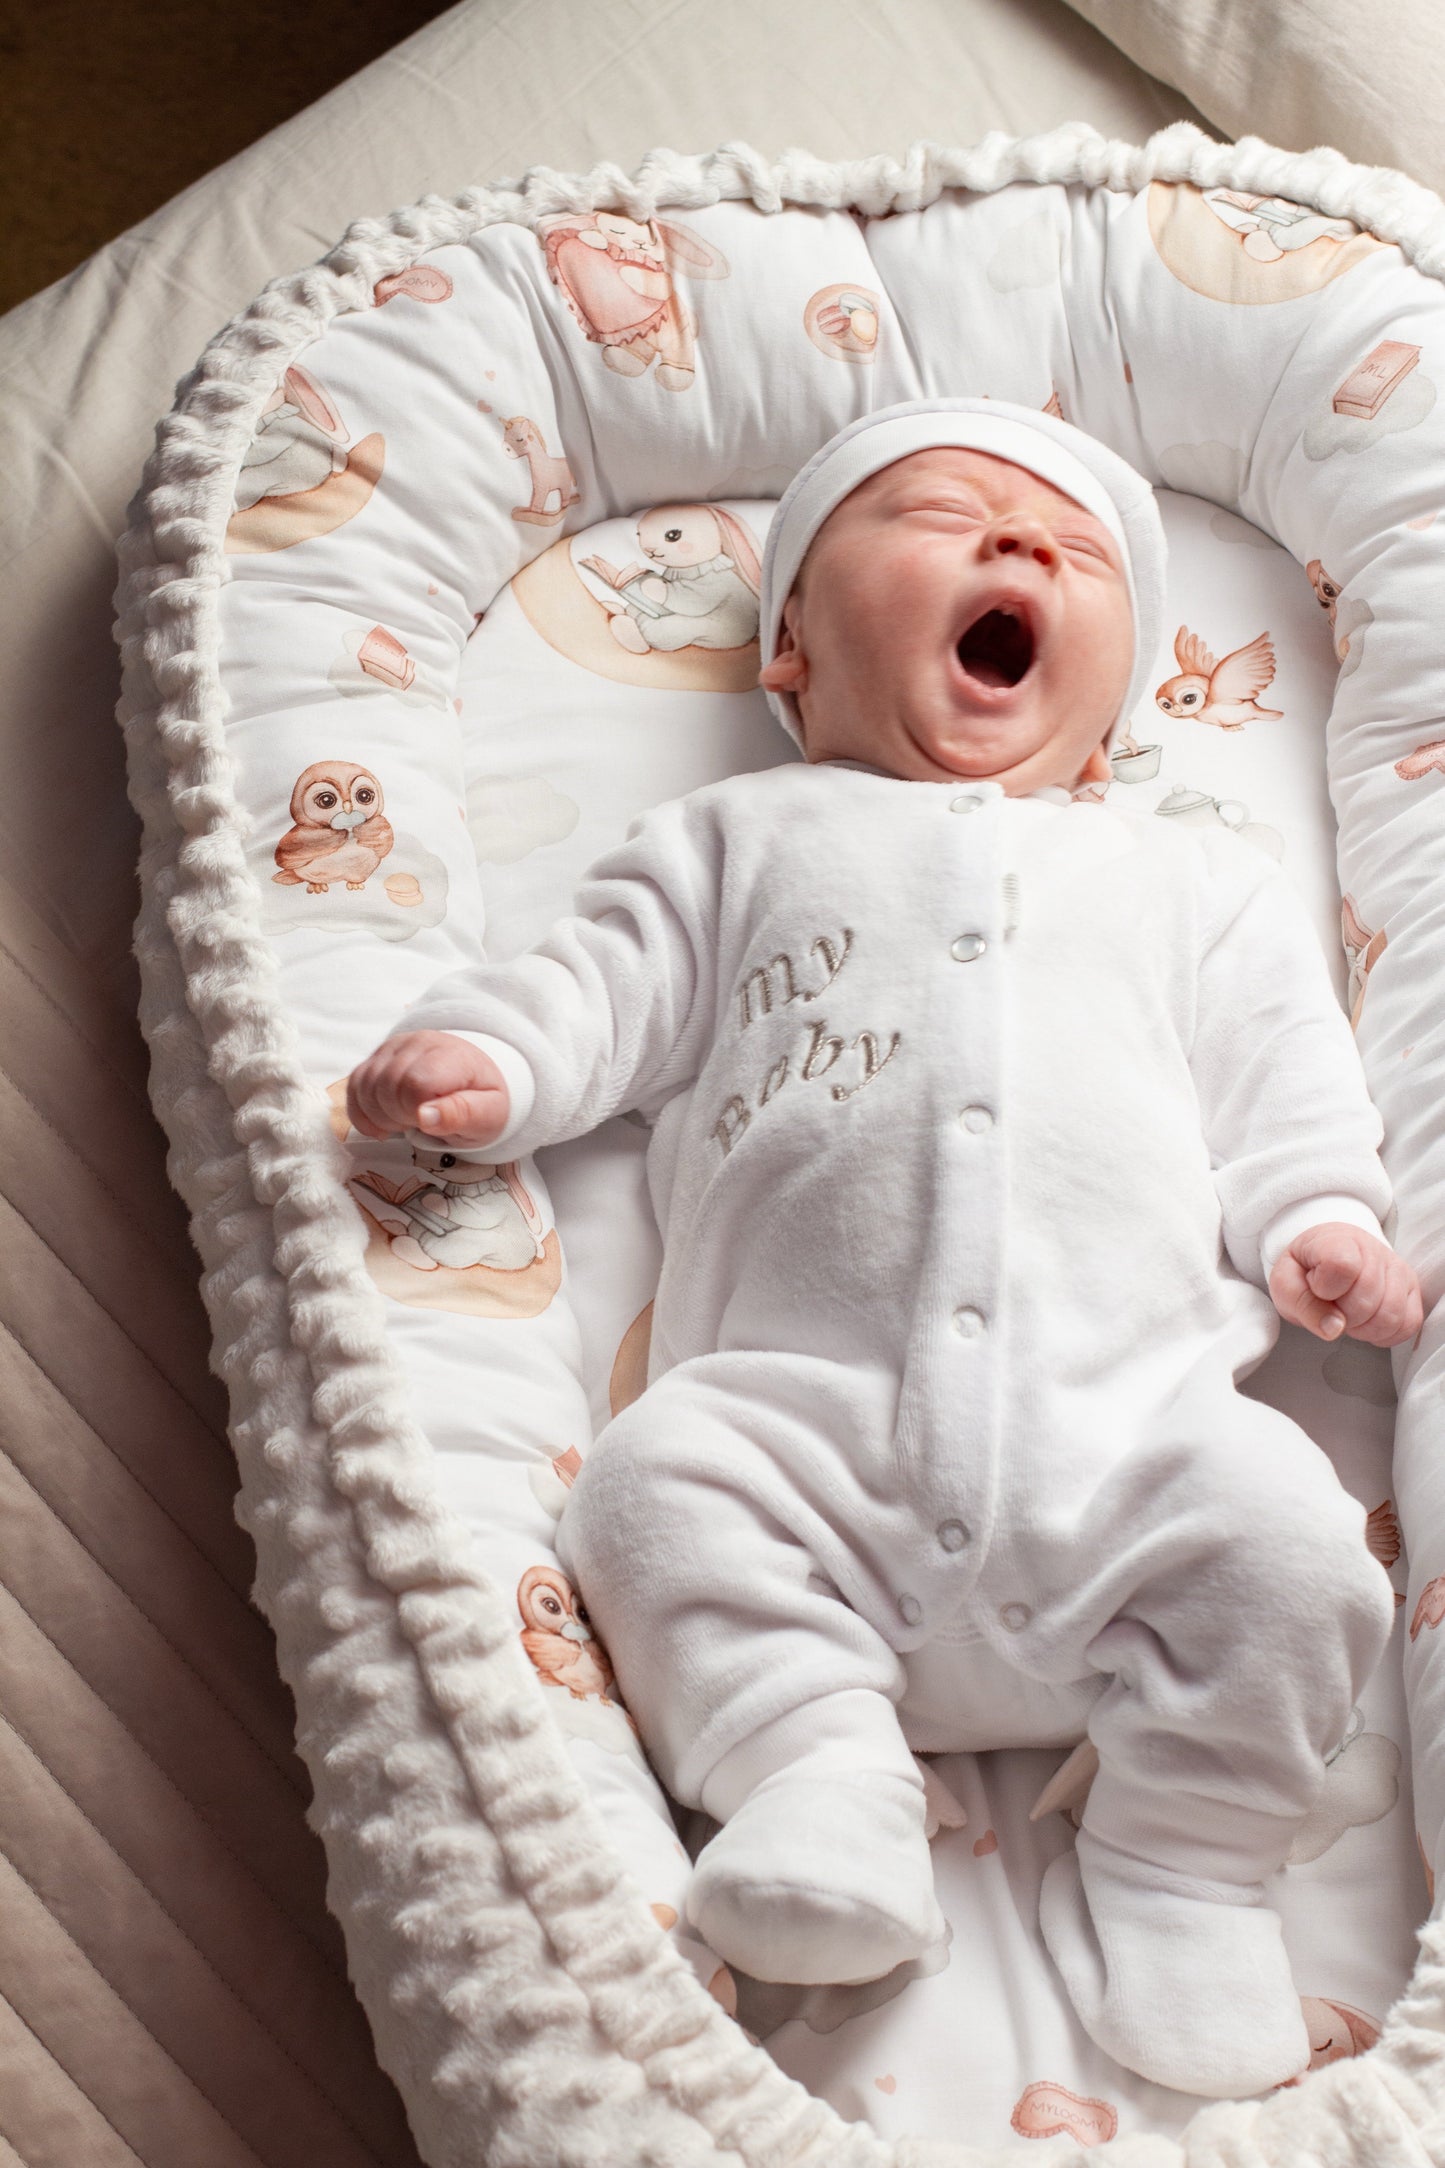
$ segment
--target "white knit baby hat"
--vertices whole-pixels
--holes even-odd
[[[1080,503],[1104,522],[1121,548],[1132,607],[1135,638],[1131,677],[1109,736],[1132,714],[1155,664],[1162,627],[1166,546],[1153,488],[1137,470],[1098,439],[1046,412],[982,396],[905,401],[855,419],[820,447],[788,485],[769,528],[763,561],[760,596],[760,667],[772,660],[785,602],[809,546],[824,520],[852,490],[884,467],[916,451],[954,446],[992,454],[1030,470]],[[766,697],[782,725],[801,746],[800,718],[793,695],[768,691]]]

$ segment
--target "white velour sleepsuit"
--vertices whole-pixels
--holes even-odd
[[[1084,1825],[1168,1870],[1247,1883],[1280,1863],[1393,1623],[1392,1590],[1364,1541],[1364,1511],[1292,1420],[1234,1390],[1278,1336],[1266,1265],[1307,1224],[1347,1218],[1376,1233],[1391,1194],[1376,1152],[1382,1131],[1316,937],[1286,875],[1251,843],[1041,791],[1013,799],[993,780],[929,784],[835,762],[737,777],[650,812],[591,872],[568,919],[525,957],[443,979],[397,1028],[479,1032],[508,1074],[513,1112],[497,1148],[519,1157],[636,1105],[654,1119],[648,1173],[665,1247],[647,1393],[603,1431],[572,1489],[557,1539],[611,1653],[620,1686],[673,1796],[726,1820],[773,1770],[837,1739],[841,1759],[917,1777],[894,1710],[924,1678],[909,1736],[923,1751],[1025,1742],[1030,1719],[971,1692],[969,1643],[1064,1697],[1044,1743],[1088,1729],[1102,1757]]]

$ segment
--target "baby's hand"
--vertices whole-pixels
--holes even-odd
[[[1269,1292],[1280,1315],[1330,1341],[1344,1333],[1377,1346],[1390,1347],[1411,1339],[1421,1330],[1423,1307],[1418,1280],[1412,1268],[1377,1237],[1349,1223],[1329,1222],[1305,1230],[1278,1256],[1269,1279]]]
[[[442,1145],[486,1146],[505,1129],[510,1109],[509,1091],[498,1065],[486,1054],[452,1033],[422,1030],[388,1040],[349,1074],[346,1108],[351,1122],[364,1136],[380,1139],[397,1132],[416,1129],[433,1134]]]

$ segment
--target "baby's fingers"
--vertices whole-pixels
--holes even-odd
[[[505,1128],[508,1115],[508,1096],[504,1088],[489,1086],[454,1092],[427,1101],[417,1108],[416,1122],[419,1128],[436,1137],[438,1142],[482,1147],[492,1142]]]
[[[1323,1300],[1312,1292],[1302,1265],[1290,1251],[1285,1251],[1278,1259],[1270,1276],[1269,1291],[1277,1309],[1287,1321],[1299,1324],[1326,1340],[1336,1339],[1344,1329],[1345,1319],[1334,1303]]]
[[[1373,1312],[1360,1322],[1350,1321],[1351,1336],[1380,1347],[1392,1347],[1414,1338],[1419,1332],[1423,1319],[1423,1301],[1417,1276],[1404,1259],[1392,1254],[1386,1263],[1380,1300]]]
[[[383,1043],[348,1078],[348,1115],[362,1134],[379,1140],[415,1127],[420,1104],[466,1081],[473,1057],[445,1034],[414,1032]]]
[[[1327,1229],[1312,1250],[1308,1234],[1298,1245],[1303,1255],[1307,1281],[1313,1293],[1342,1316],[1347,1330],[1354,1335],[1374,1317],[1385,1295],[1387,1270],[1394,1254],[1378,1241],[1353,1231]]]
[[[401,1117],[397,1098],[398,1062],[395,1050],[384,1046],[351,1072],[347,1081],[347,1114],[351,1125],[364,1136],[377,1140],[385,1139],[407,1124]]]

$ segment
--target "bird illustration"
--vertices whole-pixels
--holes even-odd
[[[1366,1543],[1372,1554],[1387,1568],[1398,1562],[1402,1549],[1402,1534],[1397,1514],[1388,1497],[1366,1516]]]
[[[604,1707],[614,1706],[607,1690],[615,1685],[611,1666],[602,1644],[593,1631],[585,1607],[566,1577],[555,1567],[540,1565],[528,1568],[519,1581],[516,1600],[524,1625],[520,1638],[528,1656],[543,1680],[563,1686],[577,1700],[596,1694]]]
[[[382,813],[384,801],[380,784],[370,771],[352,762],[334,760],[314,763],[300,774],[290,796],[292,826],[275,847],[274,856],[280,870],[271,877],[279,885],[302,885],[312,894],[325,894],[333,882],[344,881],[347,888],[358,891],[393,847],[393,829]]]
[[[1156,704],[1169,716],[1190,718],[1235,731],[1254,718],[1279,719],[1283,713],[1258,706],[1254,697],[1271,683],[1276,671],[1276,658],[1267,632],[1218,661],[1199,636],[1180,626],[1173,642],[1181,673],[1167,680],[1155,691]]]
[[[1416,1641],[1424,1627],[1437,1628],[1445,1618],[1445,1576],[1437,1575],[1428,1582],[1417,1603],[1409,1626],[1409,1637],[1412,1642]]]

